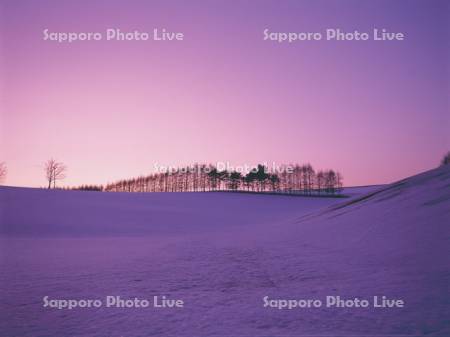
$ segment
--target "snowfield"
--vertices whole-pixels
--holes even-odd
[[[234,193],[161,193],[141,194],[53,191],[4,187],[0,189],[0,286],[0,336],[334,336],[450,336],[450,253],[450,169],[446,166],[379,188],[354,190],[350,199],[296,197]],[[154,296],[184,300],[184,308],[110,308],[103,306],[60,310],[43,306],[45,295],[50,299],[103,299],[107,296],[150,299]],[[373,300],[374,296],[404,300],[404,308],[381,308],[317,307],[286,309],[264,307],[264,299],[318,299],[325,302],[327,296]]]

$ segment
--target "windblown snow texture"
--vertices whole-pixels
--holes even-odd
[[[0,251],[1,255],[0,336],[297,336],[307,335],[346,336],[399,336],[450,336],[449,307],[450,262],[449,257],[450,171],[447,166],[347,199],[314,198],[225,193],[170,193],[138,194],[54,191],[14,188],[0,188]],[[99,308],[64,310],[43,308],[42,298],[47,295],[51,298],[102,298],[107,295],[146,298],[161,295],[185,300],[185,308],[168,310]],[[345,298],[367,298],[384,295],[405,300],[405,308],[387,309],[326,308],[283,310],[263,308],[263,297],[295,299],[322,298],[328,295],[339,295]]]

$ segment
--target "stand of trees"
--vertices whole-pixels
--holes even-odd
[[[80,185],[82,186],[73,187],[69,188],[72,190],[87,191],[103,191],[103,186],[101,185]]]
[[[104,191],[119,192],[187,192],[210,191],[238,191],[271,192],[291,193],[312,195],[329,194],[334,194],[340,191],[342,187],[342,174],[333,170],[315,171],[310,164],[302,165],[286,165],[277,170],[281,173],[271,172],[263,165],[259,165],[252,170],[245,174],[235,171],[219,171],[215,166],[206,164],[194,164],[194,165],[181,168],[165,173],[156,173],[145,176],[122,180],[105,185]]]

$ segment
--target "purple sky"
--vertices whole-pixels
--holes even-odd
[[[389,182],[436,166],[443,154],[450,148],[449,77],[449,6],[447,1],[196,1],[126,1],[2,1],[0,78],[3,94],[1,98],[0,161],[6,161],[8,166],[7,185],[44,186],[43,164],[50,156],[66,163],[69,169],[65,185],[106,182],[151,172],[154,164],[181,165],[197,162],[229,161],[234,164],[255,164],[262,161],[283,163],[308,161],[316,168],[335,168],[343,173],[346,186]],[[382,28],[406,34],[406,40],[393,42],[365,41],[356,42],[308,41],[290,44],[262,41],[264,28],[274,31],[324,31],[328,27],[371,32],[373,28]],[[100,41],[63,44],[41,40],[45,27],[51,31],[102,32],[108,28],[148,31],[158,28],[183,32],[186,40],[177,42],[134,41],[122,42]]]

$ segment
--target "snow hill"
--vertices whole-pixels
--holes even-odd
[[[170,193],[139,194],[51,191],[34,189],[0,188],[0,286],[0,336],[295,336],[304,335],[349,336],[450,336],[449,258],[450,170],[448,165],[348,199],[313,198],[230,193]],[[119,295],[125,298],[147,298],[158,295],[184,299],[185,308],[171,310],[106,308],[61,310],[42,308],[42,298],[103,298],[108,295]],[[263,307],[264,296],[276,299],[323,299],[327,296],[368,299],[374,296],[403,299],[405,308],[311,308],[284,310]]]

